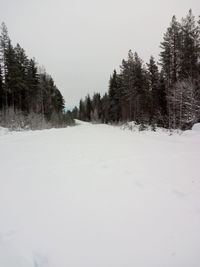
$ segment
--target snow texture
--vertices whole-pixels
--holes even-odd
[[[6,128],[0,126],[0,136],[5,135],[9,133],[9,130]]]
[[[200,132],[200,123],[196,124],[195,124],[192,129],[193,131]]]
[[[193,130],[182,134],[169,136],[167,133],[149,132],[142,133],[123,130],[118,127],[103,125],[93,125],[80,122],[78,126],[69,128],[7,134],[0,137],[0,267],[138,267],[200,267],[200,179],[199,170],[200,148],[200,125],[195,126]]]

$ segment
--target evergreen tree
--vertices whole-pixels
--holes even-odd
[[[79,119],[84,121],[85,119],[86,121],[86,112],[84,103],[82,99],[81,99],[79,103],[79,110],[78,117]]]
[[[122,111],[122,119],[125,120],[131,120],[133,116],[133,98],[135,97],[136,93],[136,91],[134,87],[134,56],[132,51],[130,49],[128,53],[128,57],[127,61],[125,60],[122,61],[122,65],[120,66],[121,72],[122,82],[121,84],[122,100],[123,105],[122,103],[123,108]]]
[[[198,74],[198,62],[200,49],[199,38],[199,34],[198,27],[196,24],[194,15],[192,14],[192,10],[190,9],[188,14],[185,19],[184,17],[182,20],[181,27],[181,40],[180,55],[181,53],[180,62],[180,78],[183,79],[187,78],[196,79]]]
[[[178,22],[177,21],[175,16],[173,16],[170,26],[167,30],[167,32],[165,33],[163,42],[161,44],[161,49],[163,50],[160,54],[160,58],[162,69],[166,79],[167,85],[168,88],[176,82],[178,78],[178,75],[180,67],[180,51],[181,40],[180,23]]]
[[[150,59],[149,63],[147,63],[148,69],[148,73],[149,91],[149,109],[150,123],[156,123],[157,121],[158,116],[160,112],[159,93],[159,85],[160,87],[159,80],[159,74],[158,67],[153,56],[151,56]]]
[[[92,108],[93,112],[92,113],[92,117],[91,119],[96,122],[98,122],[102,120],[102,104],[101,97],[99,93],[95,93],[93,96],[92,101]]]
[[[86,97],[85,102],[85,109],[86,117],[86,121],[91,121],[91,115],[93,111],[92,105],[89,93]]]
[[[26,87],[23,91],[23,102],[24,104],[22,110],[26,110],[29,112],[40,113],[44,114],[44,109],[42,93],[42,89],[40,86],[40,80],[41,82],[38,72],[35,60],[33,59],[29,59],[28,62],[26,72],[26,76],[28,87],[28,91]]]
[[[110,104],[109,111],[109,121],[114,122],[118,122],[120,118],[120,84],[119,84],[116,70],[114,70],[113,74],[110,79],[109,84],[109,92],[108,90]]]
[[[109,112],[110,104],[109,97],[107,93],[105,93],[101,100],[102,104],[102,122],[107,124],[109,121]]]
[[[29,91],[31,87],[31,85],[28,79],[28,68],[29,60],[28,60],[24,50],[23,47],[22,49],[18,43],[17,45],[14,49],[15,57],[15,63],[16,67],[15,68],[15,75],[17,79],[16,86],[16,91],[18,92],[16,98],[16,105],[17,109],[19,109],[25,112],[29,112],[29,105],[30,107],[32,101],[31,100],[29,96]]]
[[[166,89],[166,85],[164,75],[162,70],[159,74],[159,82],[157,94],[158,108],[160,112],[159,116],[158,114],[157,122],[158,126],[167,127],[168,127],[167,122],[167,115],[168,117],[167,108],[167,102]]]
[[[20,99],[21,91],[21,85],[19,79],[19,65],[18,67],[15,51],[12,45],[10,40],[9,39],[7,50],[6,48],[5,57],[5,64],[6,68],[5,79],[5,87],[7,91],[7,102],[8,106],[11,106],[14,110],[22,108],[21,107],[21,103]]]

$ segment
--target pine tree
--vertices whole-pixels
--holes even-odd
[[[21,91],[21,85],[19,79],[19,66],[17,63],[17,61],[15,51],[12,45],[10,40],[9,39],[7,50],[6,48],[5,57],[5,64],[6,68],[5,79],[5,87],[7,91],[7,94],[8,106],[12,107],[14,110],[22,108],[21,107],[21,103],[20,99]]]
[[[134,56],[132,51],[130,50],[129,49],[128,55],[128,59],[122,61],[122,65],[120,66],[121,72],[122,82],[121,86],[122,98],[123,105],[122,114],[123,120],[131,120],[133,116],[133,98],[135,97],[136,93],[134,86]]]
[[[160,58],[162,69],[164,73],[167,82],[167,86],[168,88],[176,82],[178,78],[178,76],[180,65],[180,53],[179,51],[181,43],[180,23],[178,22],[177,21],[175,16],[173,16],[172,19],[170,26],[164,36],[163,41],[161,44],[161,49],[163,50],[160,54]]]
[[[134,121],[141,123],[148,123],[149,121],[148,107],[149,93],[148,85],[147,72],[145,68],[143,67],[143,63],[141,59],[136,52],[134,55],[134,87],[135,95],[133,105],[134,109],[134,116],[130,118],[135,120]]]
[[[91,115],[93,111],[92,105],[89,93],[86,97],[85,101],[85,105],[86,119],[87,121],[91,121]]]
[[[167,113],[167,106],[166,91],[166,87],[164,75],[162,70],[159,75],[159,84],[158,97],[158,101],[160,105],[161,109],[161,114],[166,115]]]
[[[26,110],[29,112],[40,113],[44,114],[44,107],[43,102],[42,89],[40,86],[40,80],[37,68],[36,63],[34,59],[30,59],[27,64],[26,71],[27,88],[24,88],[23,93],[23,105],[22,110]],[[27,89],[28,87],[28,91]]]
[[[85,119],[86,121],[86,112],[84,103],[82,99],[81,99],[79,103],[79,110],[78,117],[79,119],[84,121]]]
[[[180,53],[181,55],[180,60],[181,58],[180,67],[180,74],[181,79],[185,79],[189,78],[192,79],[196,79],[198,74],[198,58],[200,50],[200,46],[198,38],[199,38],[199,34],[198,27],[196,24],[194,15],[192,14],[192,10],[190,9],[188,14],[185,19],[184,17],[182,20],[181,27],[181,42]]]
[[[102,122],[107,124],[109,121],[109,110],[110,104],[109,97],[107,93],[105,93],[102,98],[101,100],[102,102]]]
[[[102,104],[101,97],[99,93],[95,93],[93,96],[92,101],[92,111],[93,109],[91,119],[96,122],[100,122],[102,119]]]
[[[116,70],[114,70],[113,74],[110,79],[109,84],[109,89],[108,91],[110,104],[109,111],[109,121],[114,122],[118,122],[120,118],[120,85],[118,81],[119,80],[118,77]]]
[[[29,97],[29,92],[31,84],[29,83],[28,76],[28,68],[29,60],[28,60],[24,50],[23,47],[22,49],[18,43],[17,45],[14,49],[15,57],[16,70],[15,75],[17,78],[16,89],[18,93],[16,99],[16,104],[17,108],[25,112],[29,112],[29,107],[31,104],[31,100]]]
[[[156,123],[160,111],[159,100],[158,91],[159,93],[159,74],[158,67],[153,56],[151,56],[150,59],[149,63],[147,63],[148,69],[148,73],[149,91],[149,101],[150,105],[149,109],[150,123]]]

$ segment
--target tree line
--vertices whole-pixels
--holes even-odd
[[[0,122],[2,126],[25,128],[23,127],[39,128],[64,125],[71,121],[69,114],[64,111],[65,104],[63,96],[56,86],[52,77],[43,69],[39,68],[34,58],[30,60],[27,56],[24,49],[18,44],[13,46],[5,23],[2,23],[1,27],[0,42]]]
[[[200,20],[196,21],[191,9],[186,16],[179,21],[173,16],[171,22],[164,35],[163,40],[160,45],[161,50],[158,64],[152,55],[149,61],[146,65],[136,52],[129,51],[127,59],[122,61],[119,73],[115,70],[110,78],[108,92],[102,96],[97,92],[91,98],[89,94],[83,99],[80,100],[79,107],[75,107],[73,111],[73,115],[80,120],[91,121],[96,121],[106,123],[115,123],[127,121],[134,121],[139,124],[144,125],[159,126],[172,129],[186,129],[191,128],[193,124],[200,121]]]

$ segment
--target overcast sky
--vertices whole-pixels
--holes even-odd
[[[196,16],[200,15],[200,0],[85,0],[0,0],[0,20],[5,22],[8,28],[10,37],[14,44],[19,43],[26,51],[29,57],[35,57],[37,62],[45,67],[48,73],[52,75],[56,84],[65,98],[66,102],[66,106],[70,108],[78,104],[80,98],[85,96],[88,93],[92,94],[96,91],[103,93],[107,90],[108,86],[109,77],[115,67],[117,70],[123,58],[127,57],[128,50],[131,49],[138,52],[145,62],[149,59],[150,55],[158,56],[160,50],[159,45],[164,33],[170,22],[172,15],[176,14],[178,19],[186,15],[190,7]]]

